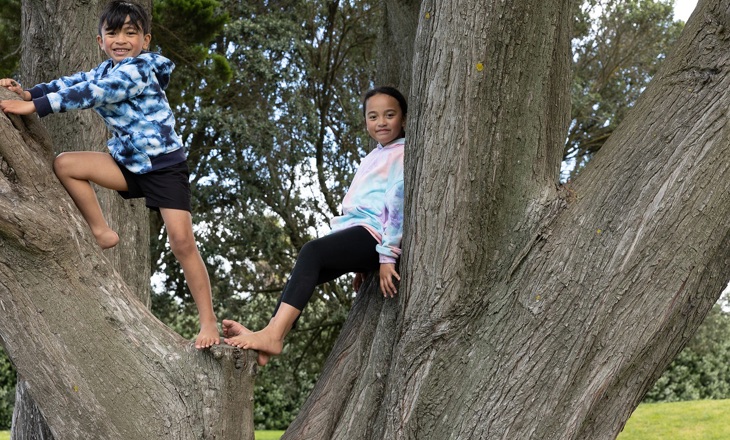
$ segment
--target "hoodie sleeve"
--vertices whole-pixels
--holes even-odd
[[[148,86],[154,74],[150,65],[143,59],[138,57],[127,59],[119,63],[106,75],[102,77],[90,78],[88,74],[85,79],[71,85],[46,94],[34,100],[39,116],[44,116],[51,112],[57,113],[73,110],[93,108],[126,100],[137,95]]]
[[[380,263],[395,263],[397,258],[401,256],[401,243],[403,232],[404,192],[403,167],[403,157],[400,153],[390,172],[390,183],[385,195],[385,203],[386,215],[385,222],[383,226],[382,240],[380,244],[376,246],[376,250],[380,255]]]

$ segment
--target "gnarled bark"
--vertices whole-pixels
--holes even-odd
[[[53,176],[50,166],[52,154],[48,137],[36,116],[25,117],[0,115],[0,311],[0,333],[3,345],[56,438],[90,438],[120,439],[141,438],[198,439],[205,438],[228,439],[253,438],[252,392],[256,368],[254,355],[226,346],[199,351],[156,319],[129,288],[95,244],[71,199]],[[9,92],[0,89],[0,99],[11,97]]]
[[[730,148],[727,109],[730,104],[728,13],[730,1],[701,2],[673,53],[629,117],[578,179],[565,187],[556,184],[568,115],[570,3],[463,1],[422,3],[415,51],[406,160],[407,220],[404,240],[403,283],[397,305],[378,303],[366,295],[360,295],[316,389],[284,438],[299,439],[514,439],[613,439],[650,386],[693,334],[730,279]]]

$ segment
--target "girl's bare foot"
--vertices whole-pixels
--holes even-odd
[[[224,319],[222,322],[223,334],[225,338],[224,342],[237,347],[243,348],[233,342],[236,337],[247,335],[253,335],[254,333],[236,321],[228,320]],[[258,353],[257,359],[257,363],[259,366],[263,366],[267,364],[271,356],[272,355],[262,350],[257,349]]]
[[[106,228],[97,232],[98,231],[92,231],[93,234],[97,243],[102,249],[106,249],[111,248],[117,245],[119,241],[118,235],[115,231],[110,228]]]
[[[217,326],[214,322],[213,324],[201,324],[201,329],[197,337],[196,336],[195,347],[198,349],[202,349],[211,347],[213,345],[219,344],[219,335]]]

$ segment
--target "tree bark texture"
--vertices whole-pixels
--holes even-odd
[[[406,165],[406,224],[404,240],[403,278],[397,303],[375,299],[375,286],[360,294],[320,380],[301,413],[286,433],[285,439],[614,439],[649,387],[691,337],[730,279],[730,144],[727,108],[730,104],[730,76],[728,72],[730,1],[701,2],[669,59],[628,118],[575,182],[557,185],[561,153],[568,124],[571,2],[423,1],[414,53]]]
[[[25,117],[0,115],[0,322],[0,339],[56,439],[102,439],[253,439],[252,392],[256,367],[254,355],[223,345],[201,352],[156,319],[130,289],[95,244],[72,201],[50,171],[52,150],[48,135],[35,115]],[[10,99],[11,93],[0,89],[0,99]]]

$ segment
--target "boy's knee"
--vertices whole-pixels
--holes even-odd
[[[72,159],[71,156],[66,153],[61,153],[53,160],[53,170],[56,175],[61,175],[66,174],[67,169],[70,164]]]
[[[168,235],[169,244],[172,251],[175,256],[180,257],[189,255],[197,251],[197,246],[194,238],[192,235],[184,234],[179,234],[175,235]]]

